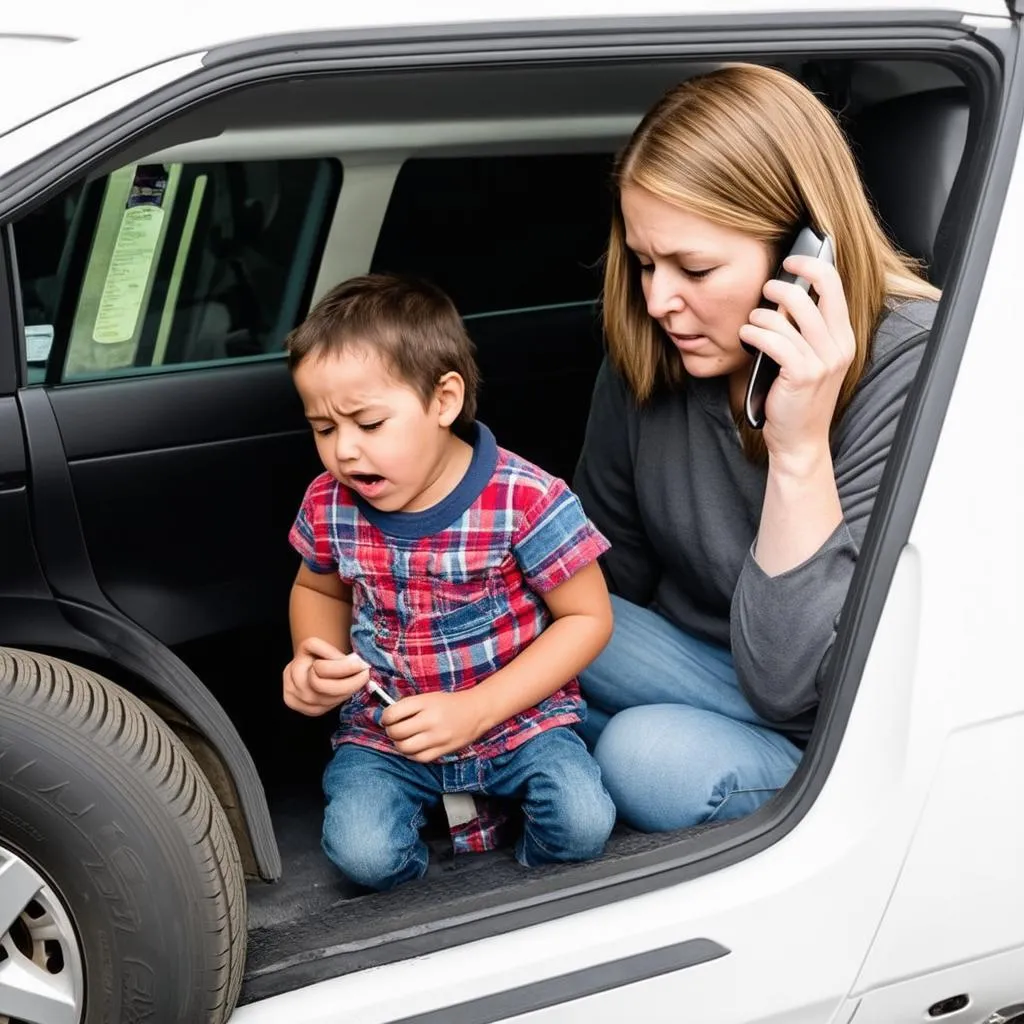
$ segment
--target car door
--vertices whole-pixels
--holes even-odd
[[[0,589],[0,618],[7,620],[18,619],[23,625],[29,616],[26,609],[31,607],[33,616],[39,616],[34,599],[45,600],[49,592],[33,546],[28,491],[28,469],[20,419],[16,399],[17,378],[15,352],[0,345],[0,534],[4,539],[3,585]],[[13,311],[11,291],[5,289],[0,296],[0,320],[10,321]],[[0,279],[7,279],[7,262],[0,246]]]
[[[45,438],[50,416],[59,431],[88,558],[100,588],[112,603],[168,646],[280,617],[295,562],[286,543],[287,530],[305,485],[316,471],[315,455],[283,355],[283,338],[308,307],[343,175],[336,159],[197,162],[129,163],[74,187],[13,224],[25,325],[28,383],[38,391],[24,406],[29,437]]]

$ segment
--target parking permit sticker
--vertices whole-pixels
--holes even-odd
[[[28,363],[45,363],[49,355],[54,336],[54,325],[25,325],[26,359]]]
[[[103,344],[114,344],[129,341],[134,337],[162,230],[165,212],[162,208],[168,178],[163,167],[158,165],[140,165],[136,172],[113,250],[98,308],[93,331],[93,341]]]

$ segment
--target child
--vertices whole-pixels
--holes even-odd
[[[424,875],[429,850],[419,836],[425,811],[449,793],[477,793],[521,800],[526,824],[514,854],[526,866],[599,856],[614,823],[614,809],[595,763],[571,726],[582,718],[576,675],[602,650],[612,633],[612,607],[597,559],[608,547],[564,483],[497,445],[488,428],[474,420],[478,375],[471,341],[452,302],[432,285],[389,275],[368,275],[342,283],[325,296],[287,340],[290,365],[325,471],[310,484],[289,539],[303,559],[292,590],[289,610],[295,657],[284,670],[284,700],[291,709],[317,716],[341,704],[332,760],[325,772],[324,850],[351,880],[381,891]]]

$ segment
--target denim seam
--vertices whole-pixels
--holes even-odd
[[[537,837],[536,830],[529,837],[531,842],[541,849],[553,859],[555,859],[555,853],[548,846]],[[523,816],[528,826],[531,825],[536,826],[536,821],[525,806],[522,807]],[[524,833],[522,838],[524,855],[526,846],[527,830],[524,826]],[[535,866],[530,864],[525,864],[525,866]]]
[[[409,848],[405,858],[399,867],[393,873],[393,877],[397,877],[403,873],[412,860],[419,847],[425,845],[420,833],[421,828],[426,824],[426,817],[423,811],[423,803],[421,802],[416,807],[409,824],[416,838],[414,842]],[[429,852],[427,862],[424,866],[424,873],[429,863]],[[416,819],[420,819],[418,825]]]
[[[733,789],[724,797],[719,802],[710,814],[704,820],[703,824],[714,820],[721,810],[729,801],[733,796],[752,793],[774,793],[779,791],[783,787],[780,786],[776,787],[758,787],[742,789],[738,788]]]

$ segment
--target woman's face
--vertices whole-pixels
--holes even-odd
[[[626,230],[626,244],[639,260],[643,292],[650,316],[657,321],[680,354],[686,372],[696,377],[713,377],[747,371],[750,359],[740,342],[738,332],[762,298],[761,291],[772,270],[772,254],[767,244],[663,201],[637,185],[623,187],[620,198]]]

